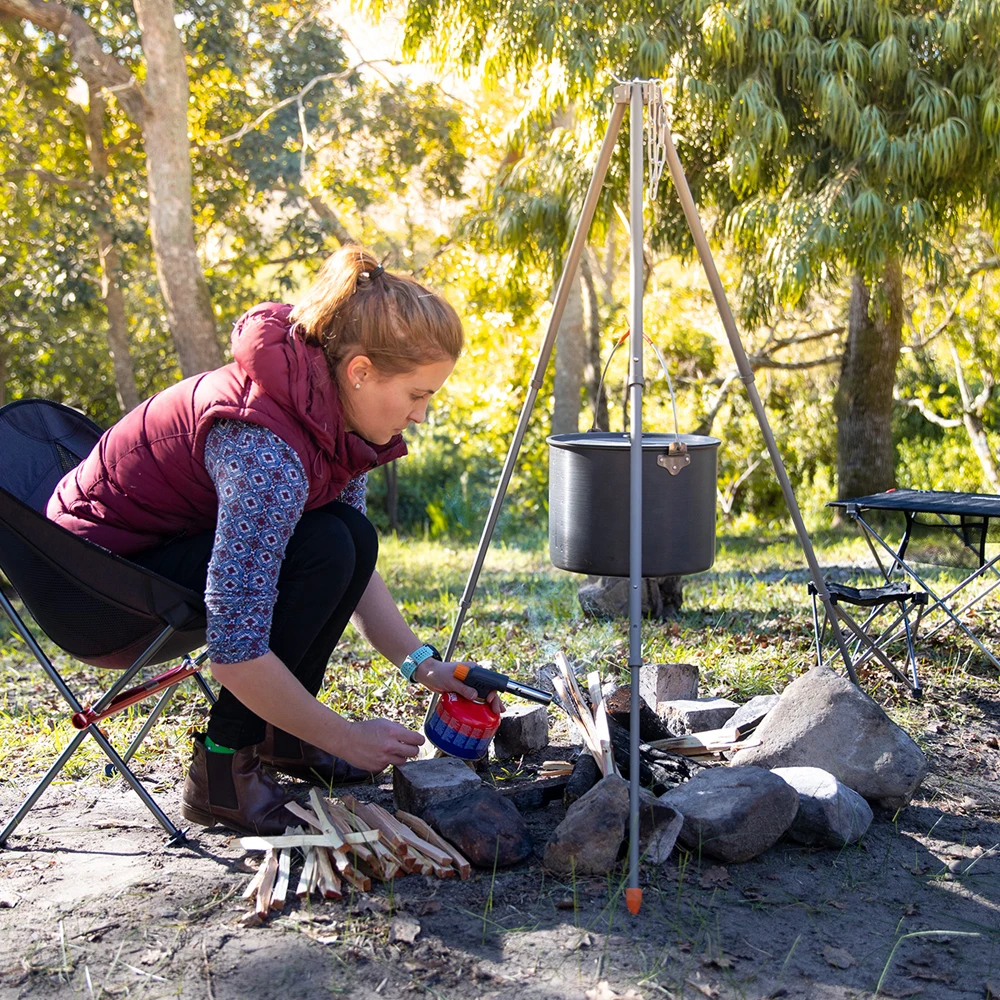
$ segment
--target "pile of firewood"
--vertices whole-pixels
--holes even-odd
[[[565,711],[580,733],[584,744],[596,761],[603,777],[617,773],[605,702],[602,694],[599,674],[595,671],[588,673],[587,682],[593,711],[587,707],[573,671],[564,655],[560,653],[554,658],[560,674],[552,677],[552,682],[560,707]]]
[[[292,802],[285,807],[307,826],[286,828],[284,836],[244,837],[239,842],[247,851],[265,851],[264,860],[243,893],[244,900],[255,899],[255,916],[262,920],[271,912],[284,909],[290,887],[293,855],[300,851],[304,860],[294,893],[301,899],[316,893],[327,899],[341,899],[345,883],[357,891],[369,891],[372,878],[385,881],[410,873],[469,879],[472,867],[462,854],[419,818],[399,810],[394,816],[376,804],[363,803],[346,794],[340,800],[324,798],[315,788],[310,792],[310,808]]]
[[[719,729],[711,730],[660,740],[653,741],[649,744],[652,748],[689,757],[699,757],[720,756],[722,753],[762,745],[760,740],[743,740],[737,727],[726,727]]]

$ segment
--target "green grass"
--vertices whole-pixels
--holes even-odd
[[[778,691],[815,661],[805,562],[794,536],[744,531],[721,535],[714,569],[685,582],[685,607],[676,619],[644,623],[643,651],[646,662],[693,662],[701,668],[702,693],[744,700],[756,694]],[[627,678],[627,622],[586,619],[580,611],[575,592],[583,578],[552,569],[544,549],[521,549],[497,545],[491,551],[457,653],[528,681],[560,649],[574,662],[600,671],[603,677]],[[40,773],[72,736],[64,704],[6,624],[0,622],[0,743],[9,776]],[[379,568],[417,634],[444,647],[475,551],[426,541],[384,538]],[[864,686],[918,739],[928,717],[960,722],[976,711],[976,694],[996,685],[996,671],[980,656],[967,661],[969,648],[946,632],[920,647],[923,675],[933,686],[924,703],[915,703],[878,668],[863,675]],[[411,687],[350,628],[333,657],[321,698],[351,718],[383,715],[419,727],[427,702],[426,694]],[[192,684],[183,686],[138,755],[139,768],[168,780],[182,774],[191,734],[204,725],[204,706]],[[859,567],[871,564],[865,545],[851,531],[828,529],[814,534],[818,557],[836,579],[857,579]],[[103,774],[103,756],[87,740],[64,772],[62,781]],[[97,692],[108,677],[56,654],[55,660],[74,688]],[[141,705],[107,722],[105,728],[119,746],[141,725]],[[995,633],[990,609],[978,619],[986,638]]]

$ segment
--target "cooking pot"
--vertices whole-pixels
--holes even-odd
[[[558,568],[591,575],[624,577],[629,575],[629,437],[623,433],[593,432],[549,436],[549,541],[551,562]],[[716,491],[718,439],[704,435],[647,434],[642,436],[642,577],[694,574],[711,568],[715,557]]]

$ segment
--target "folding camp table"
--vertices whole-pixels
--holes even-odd
[[[1000,585],[999,552],[991,557],[986,549],[992,519],[1000,522],[1000,495],[905,489],[897,489],[873,495],[829,502],[828,506],[842,509],[857,524],[887,584],[906,576],[928,594],[931,599],[923,618],[938,610],[946,617],[923,637],[927,638],[949,625],[955,625],[999,669],[1000,661],[959,618]],[[939,595],[914,566],[915,559],[907,559],[908,549],[917,528],[935,530],[959,550],[969,555],[974,565],[972,571],[948,591]],[[879,529],[866,514],[870,511],[899,512],[905,519],[903,536],[895,549],[883,536],[884,529]],[[987,584],[967,598],[966,589],[984,577]]]

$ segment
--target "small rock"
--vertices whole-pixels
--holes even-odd
[[[721,728],[726,725],[739,707],[736,703],[724,698],[707,698],[692,700],[677,700],[660,702],[656,707],[657,714],[666,719],[671,728],[680,735]]]
[[[393,796],[396,807],[421,817],[432,806],[463,795],[482,786],[482,781],[462,760],[452,757],[441,757],[409,761],[404,764],[395,766],[393,772]]]
[[[661,864],[667,861],[673,850],[685,819],[676,809],[658,799],[645,789],[640,789],[639,818],[639,854],[642,861],[652,864]]]
[[[653,710],[644,699],[640,697],[639,714],[639,731],[641,740],[648,743],[663,739],[669,739],[676,735]],[[631,730],[631,685],[621,685],[615,687],[605,695],[606,708],[611,719],[627,730]]]
[[[771,709],[779,702],[780,696],[776,694],[757,695],[740,707],[734,715],[727,721],[726,725],[738,728],[741,738],[753,731],[760,723]]]
[[[667,664],[647,664],[640,668],[640,693],[648,705],[655,710],[660,702],[694,700],[698,699],[699,669],[696,665],[684,663],[671,663]]]
[[[601,772],[594,757],[588,752],[584,751],[580,753],[574,764],[573,770],[564,792],[564,804],[568,807],[585,795],[601,778]]]
[[[772,768],[771,773],[777,775],[790,784],[799,793],[799,810],[786,836],[806,845],[818,844],[839,848],[859,841],[865,834],[873,818],[872,810],[863,797],[839,781],[827,771],[814,767]]]
[[[688,782],[665,793],[659,800],[679,810],[685,819],[678,840],[694,853],[700,853],[727,863],[750,860],[771,847],[791,826],[798,808],[798,795],[790,785],[764,769],[753,767],[722,767],[703,770]]]
[[[493,788],[481,786],[466,794],[434,805],[425,810],[423,817],[441,836],[452,843],[474,865],[480,868],[507,867],[518,863],[531,855],[533,851],[532,839],[523,818],[513,804]]]
[[[544,853],[544,866],[555,872],[580,875],[604,875],[614,867],[625,832],[629,806],[628,783],[618,775],[608,775],[570,807],[564,819],[552,834]]]
[[[762,745],[735,752],[732,764],[769,767],[813,766],[823,768],[871,803],[887,809],[896,809],[908,804],[927,772],[927,758],[910,737],[887,717],[884,711],[856,686],[829,667],[814,667],[787,686],[779,701],[756,730],[755,737]]]
[[[855,964],[855,960],[852,954],[845,949],[834,947],[829,945],[824,947],[823,952],[824,957],[828,964],[834,967],[842,969],[846,969]]]
[[[0,908],[12,908],[16,906],[21,898],[17,892],[7,887],[0,887]]]
[[[549,729],[549,716],[545,705],[530,704],[508,706],[502,716],[493,744],[495,755],[500,759],[515,758],[535,753],[548,745]]]
[[[600,617],[626,617],[629,612],[629,577],[589,577],[578,587],[578,599],[583,613]],[[643,578],[641,582],[641,606],[643,615],[661,619],[674,616],[683,604],[683,578],[678,576]]]

